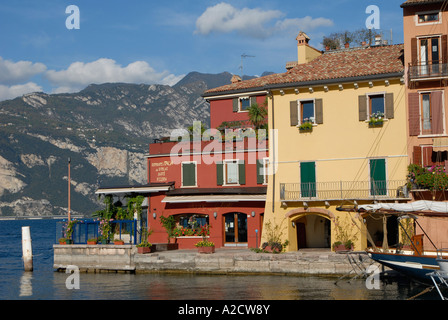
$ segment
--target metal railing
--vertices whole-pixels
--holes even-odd
[[[280,183],[280,197],[281,201],[294,201],[317,200],[323,201],[330,200],[361,199],[406,199],[410,197],[406,186],[407,180],[395,180],[393,181],[339,181],[327,182],[305,183]]]
[[[112,242],[117,239],[123,240],[127,244],[136,244],[141,242],[141,229],[139,224],[140,220],[115,220],[110,222],[112,232],[106,242]],[[74,224],[71,239],[74,244],[86,244],[87,240],[95,238],[100,239],[100,233],[99,229],[100,225],[100,221],[88,219],[80,219]],[[56,229],[56,243],[61,238],[65,238],[67,225],[67,220],[62,220],[57,222]]]
[[[441,63],[441,61],[435,61],[429,63],[409,65],[409,76],[410,80],[418,80],[427,78],[431,79],[432,78],[441,78],[448,77],[448,63]]]

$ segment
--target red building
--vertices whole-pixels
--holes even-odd
[[[261,236],[267,184],[268,145],[267,139],[262,130],[255,131],[250,124],[247,109],[253,103],[263,104],[267,95],[249,96],[236,95],[210,100],[211,127],[223,130],[210,129],[202,134],[197,132],[190,136],[186,131],[174,132],[171,138],[182,140],[179,142],[158,142],[150,144],[147,160],[149,186],[167,185],[170,190],[151,193],[149,198],[147,224],[152,233],[149,238],[150,243],[167,243],[167,233],[161,222],[160,217],[174,217],[177,228],[179,249],[194,248],[195,243],[203,239],[193,233],[193,229],[206,225],[210,227],[209,241],[213,241],[216,247],[258,247]]]

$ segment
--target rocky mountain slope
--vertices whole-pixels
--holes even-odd
[[[200,95],[207,89],[230,83],[231,73],[212,75],[192,72],[174,86],[114,83],[89,86],[80,92],[71,94],[56,94],[34,93],[0,103],[0,217],[11,216],[38,216],[63,215],[67,214],[68,158],[71,158],[71,209],[73,213],[89,216],[95,211],[103,207],[102,202],[94,195],[98,186],[146,183],[146,156],[149,144],[154,139],[169,135],[173,129],[186,128],[197,120],[209,126],[209,106]]]

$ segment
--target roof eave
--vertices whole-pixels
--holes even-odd
[[[201,96],[204,98],[209,98],[226,95],[234,95],[258,91],[264,91],[268,92],[270,90],[283,89],[314,86],[320,85],[324,85],[353,82],[366,81],[384,79],[396,78],[400,78],[404,76],[404,70],[399,72],[381,74],[358,76],[354,77],[340,78],[336,78],[328,79],[297,82],[270,84],[260,87],[248,88],[215,92],[210,93],[206,93]]]

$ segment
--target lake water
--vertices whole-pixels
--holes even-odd
[[[108,273],[92,274],[80,273],[80,289],[67,289],[66,282],[69,274],[53,271],[53,247],[56,237],[56,220],[16,220],[12,221],[0,221],[0,300],[165,300],[236,300],[240,301],[255,300],[405,300],[420,293],[424,288],[406,283],[400,284],[396,282],[389,284],[382,283],[379,290],[367,290],[364,279],[334,282],[337,278],[332,277],[260,276],[225,276],[154,274],[122,274]],[[21,226],[30,226],[32,241],[34,272],[23,272],[21,236]],[[433,300],[440,300],[435,289],[433,292],[423,295],[418,299]]]

